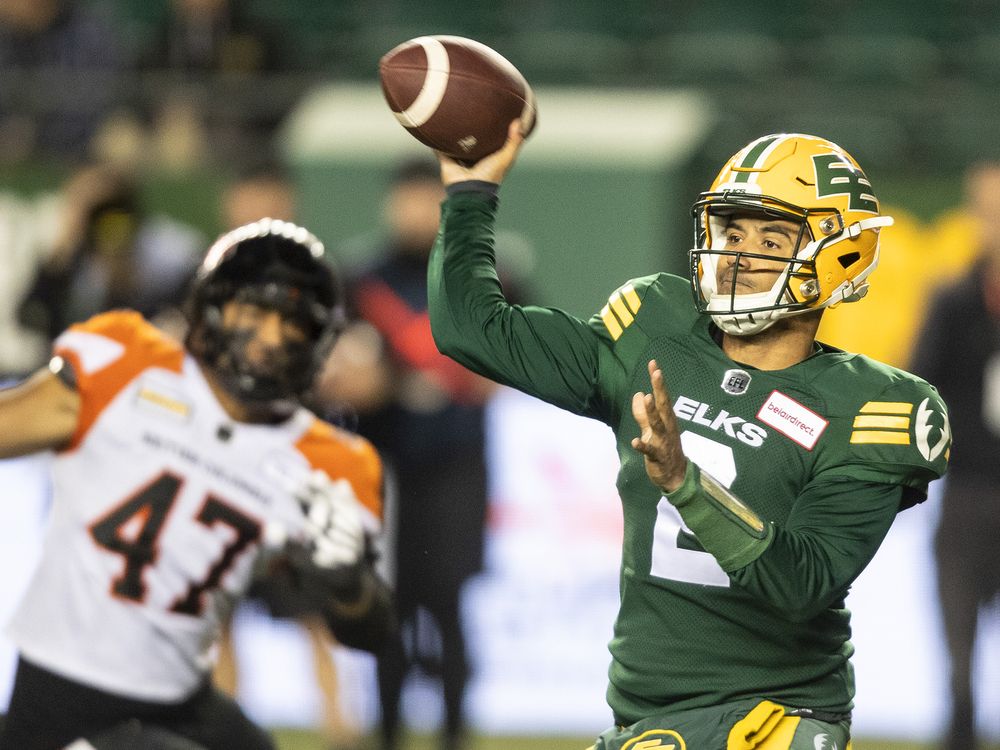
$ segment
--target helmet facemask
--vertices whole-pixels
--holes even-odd
[[[696,301],[700,312],[708,313],[723,331],[736,335],[748,335],[760,332],[782,317],[807,312],[819,294],[814,256],[823,242],[814,240],[806,212],[770,200],[748,199],[745,195],[705,194],[694,206],[697,248],[691,251],[692,279],[697,279]],[[790,256],[727,249],[727,227],[734,215],[762,218],[770,217],[798,224],[798,231],[792,246],[799,249]],[[749,273],[740,262],[745,259],[768,262],[780,268],[772,286],[763,292],[737,293],[741,274]],[[732,258],[732,278],[725,281],[720,289],[719,276],[725,258]],[[825,213],[833,223],[840,219],[834,208]],[[814,214],[824,213],[824,209],[818,209]]]
[[[264,220],[251,225],[260,231],[248,237],[235,234],[248,228],[241,228],[222,237],[210,251],[196,279],[187,308],[191,325],[188,340],[189,348],[229,393],[244,403],[284,411],[298,403],[303,393],[309,388],[326,359],[343,323],[342,295],[333,271],[322,259],[323,247],[310,233],[285,222]],[[293,324],[305,334],[303,338],[283,336],[280,345],[269,347],[264,356],[250,357],[248,347],[257,334],[257,325],[226,324],[224,311],[229,302],[243,303],[279,313],[285,322]]]
[[[213,345],[204,351],[203,361],[210,366],[223,386],[240,400],[250,403],[275,402],[289,400],[308,389],[330,346],[321,344],[325,326],[317,325],[314,316],[305,310],[305,301],[292,305],[289,298],[302,297],[301,290],[288,285],[271,283],[266,285],[242,288],[232,301],[252,304],[264,310],[278,312],[284,320],[302,329],[304,335],[302,339],[284,336],[278,345],[268,346],[263,355],[251,356],[249,350],[257,333],[257,325],[226,325],[223,307],[213,305],[206,310],[204,335]]]

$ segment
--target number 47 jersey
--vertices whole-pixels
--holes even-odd
[[[112,312],[74,326],[56,340],[55,353],[72,363],[82,404],[73,443],[56,455],[53,464],[53,504],[41,562],[9,630],[23,656],[43,668],[99,689],[141,700],[172,702],[186,697],[206,678],[219,629],[254,577],[278,551],[283,539],[301,537],[304,517],[293,492],[312,470],[324,470],[333,480],[347,479],[364,508],[370,529],[377,532],[381,516],[381,464],[369,443],[332,427],[302,408],[281,424],[233,423],[219,405],[194,359],[135,312]]]

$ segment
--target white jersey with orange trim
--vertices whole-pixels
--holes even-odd
[[[302,536],[303,513],[291,491],[315,469],[325,470],[333,479],[347,478],[367,512],[366,521],[375,532],[381,524],[381,461],[368,441],[330,426],[303,408],[281,424],[240,424],[230,419],[217,401],[194,358],[135,313],[116,310],[72,327],[55,342],[55,353],[73,364],[82,403],[78,426],[71,445],[56,455],[53,471],[54,501],[42,558],[27,593],[8,630],[25,658],[48,670],[99,689],[141,700],[168,702],[180,701],[201,684],[210,668],[218,630],[254,576],[276,552],[275,540]]]

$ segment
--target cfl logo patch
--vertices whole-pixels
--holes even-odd
[[[656,747],[665,750],[686,750],[686,745],[682,737],[673,730],[654,729],[646,731],[622,745],[621,750],[651,750]]]
[[[730,369],[725,372],[720,387],[726,392],[733,395],[740,395],[746,392],[751,380],[751,376],[747,371],[740,369]]]

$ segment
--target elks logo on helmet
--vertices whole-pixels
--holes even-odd
[[[832,196],[847,196],[849,209],[853,211],[865,211],[875,214],[879,212],[878,202],[873,193],[870,182],[861,170],[837,153],[817,154],[812,157],[815,169],[817,199]]]
[[[867,292],[867,279],[878,263],[879,230],[894,223],[891,217],[881,215],[879,203],[866,176],[852,156],[835,144],[819,137],[801,134],[771,134],[751,142],[728,160],[707,192],[702,193],[692,209],[695,226],[695,247],[690,253],[692,289],[699,311],[710,315],[725,333],[747,336],[762,331],[781,318],[861,299]],[[800,224],[798,248],[793,257],[757,255],[784,266],[770,290],[737,295],[735,279],[730,291],[720,291],[717,274],[721,257],[741,255],[726,248],[726,225],[733,213],[760,214]]]

